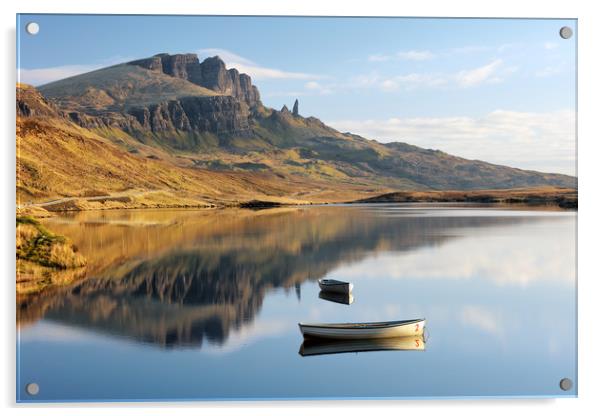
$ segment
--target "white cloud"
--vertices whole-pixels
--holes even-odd
[[[410,90],[422,87],[430,88],[448,86],[455,86],[464,88],[477,86],[484,83],[491,83],[502,82],[508,75],[517,71],[519,67],[503,67],[503,62],[498,59],[486,65],[476,68],[449,74],[443,73],[411,73],[390,77],[383,77],[375,73],[361,76],[354,78],[351,86],[358,87],[372,87],[376,86],[385,92],[392,92],[401,89]]]
[[[296,90],[298,91],[290,90],[279,90],[281,91],[276,90],[278,91],[273,91],[262,94],[263,99],[264,98],[269,97],[283,97],[296,98],[304,96],[314,95],[318,95],[316,93],[312,93],[306,90]]]
[[[314,80],[328,78],[307,74],[286,73],[289,78],[308,79],[303,89],[295,90],[274,91],[266,93],[265,97],[278,96],[292,96],[325,95],[332,94],[336,92],[371,88],[386,92],[395,92],[401,90],[414,90],[419,88],[456,87],[466,88],[488,83],[497,83],[502,82],[511,74],[517,71],[518,67],[504,65],[502,59],[497,59],[487,64],[476,68],[450,73],[424,72],[414,72],[391,76],[383,76],[375,71],[350,77],[351,78],[325,83]],[[215,49],[200,50],[199,55],[210,56],[219,55],[231,66],[241,69],[256,78],[269,77],[271,73],[265,68],[259,70],[251,65],[247,59],[223,50]],[[428,51],[411,51],[402,53],[415,59],[429,59],[435,55]],[[390,55],[372,55],[369,60],[376,61],[382,61],[401,58]],[[271,74],[276,78],[286,76]]]
[[[544,78],[552,76],[559,74],[563,72],[563,68],[559,66],[547,66],[535,72],[535,76],[540,78]]]
[[[261,66],[250,60],[227,50],[215,48],[202,49],[197,51],[200,59],[217,55],[224,61],[229,68],[236,68],[239,72],[249,74],[254,80],[263,79],[291,79],[304,80],[319,79],[323,77],[314,74],[285,71],[280,69],[265,67]]]
[[[314,81],[310,81],[305,84],[305,88],[312,90],[317,90],[321,88],[320,84],[319,83]]]
[[[65,66],[61,66],[33,69],[20,69],[18,72],[18,82],[29,84],[36,86],[41,85],[61,79],[67,78],[76,75],[92,71],[101,67],[100,65],[67,65]]]
[[[347,82],[337,84],[330,86],[330,90],[345,90],[361,88],[378,88],[384,92],[393,92],[401,89],[410,90],[418,88],[453,87],[459,87],[463,88],[474,87],[486,83],[498,83],[504,81],[509,75],[518,71],[518,67],[514,66],[504,66],[502,60],[497,59],[487,64],[476,68],[459,71],[454,73],[415,72],[394,76],[384,77],[375,72],[354,77]]]
[[[453,73],[420,73],[416,72],[384,77],[375,71],[351,77],[346,80],[325,84],[314,81],[309,81],[305,83],[303,91],[285,91],[269,93],[265,96],[293,96],[316,95],[325,95],[340,91],[351,91],[361,89],[377,89],[383,92],[395,92],[401,90],[414,90],[420,88],[457,87],[465,88],[477,86],[484,83],[492,83],[501,82],[509,75],[517,71],[519,67],[513,66],[504,66],[502,61],[498,59],[480,67]]]
[[[480,67],[469,70],[459,71],[456,76],[458,84],[463,87],[469,87],[478,85],[487,82],[497,82],[502,81],[500,77],[496,76],[498,70],[501,66],[503,62],[500,58]]]
[[[553,42],[546,42],[545,44],[544,42],[544,47],[546,50],[550,50],[554,49],[558,47],[558,44]]]
[[[368,60],[371,62],[384,62],[388,61],[392,59],[392,56],[390,55],[376,54],[368,57]]]
[[[305,84],[304,86],[306,90],[307,90],[311,93],[321,95],[328,95],[333,93],[333,89],[329,86],[328,85],[324,85],[315,81],[310,81],[306,83]]]
[[[503,53],[509,51],[515,50],[524,46],[522,43],[506,43],[498,46],[497,49],[498,52]]]
[[[408,51],[400,51],[394,54],[390,55],[384,54],[380,54],[370,55],[368,58],[369,61],[374,62],[384,62],[394,60],[399,60],[420,61],[429,60],[434,58],[435,54],[428,50],[412,50]]]
[[[432,59],[436,56],[430,51],[426,50],[419,51],[413,50],[408,51],[403,51],[396,54],[397,57],[403,60],[421,61],[426,60]]]
[[[358,75],[351,78],[346,84],[347,87],[352,89],[354,88],[371,87],[378,83],[382,77],[375,72],[370,72],[372,73]]]
[[[478,45],[465,45],[467,46],[452,48],[448,49],[445,53],[446,56],[459,55],[469,54],[490,51],[492,48],[488,46]]]
[[[399,88],[399,84],[395,81],[392,79],[386,79],[380,83],[380,87],[384,90],[387,91],[391,91],[395,90]]]
[[[334,93],[335,85],[325,85],[316,81],[309,81],[304,84],[304,89],[295,90],[273,91],[266,94],[265,93],[265,97],[293,97],[297,98],[303,96],[328,95]]]
[[[326,123],[342,131],[349,131],[371,139],[374,138],[383,142],[402,141],[429,148],[435,148],[459,156],[528,169],[575,175],[575,112],[568,110],[538,113],[501,110],[496,110],[480,118],[468,117],[446,117],[392,118],[385,120],[337,120]]]
[[[43,85],[55,81],[95,70],[105,67],[135,59],[130,57],[115,56],[103,60],[93,64],[77,65],[66,65],[42,68],[31,69],[25,68],[20,68],[17,73],[18,82],[29,84],[36,86]]]
[[[387,79],[386,79],[380,83],[380,88],[385,91],[394,91],[403,88],[408,90],[420,87],[434,87],[446,85],[448,81],[445,76],[433,74],[409,73],[411,74],[402,75]]]
[[[458,47],[443,49],[436,52],[428,50],[416,50],[402,51],[392,54],[373,54],[368,57],[368,61],[373,62],[384,62],[398,60],[421,61],[429,60],[440,57],[446,58],[455,57],[459,55],[464,55],[487,52],[495,52],[503,54],[517,50],[526,46],[522,43],[505,43],[496,46],[490,45],[467,45]],[[553,49],[560,45],[553,42],[548,42],[544,44],[544,49]]]

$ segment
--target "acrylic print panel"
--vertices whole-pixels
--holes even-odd
[[[21,402],[369,398],[513,397],[573,397],[577,395],[576,304],[576,20],[74,15],[18,15],[17,154],[17,400]]]

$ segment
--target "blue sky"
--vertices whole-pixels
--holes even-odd
[[[220,55],[227,65],[249,73],[260,90],[264,104],[277,109],[299,97],[301,114],[315,116],[343,131],[349,131],[382,141],[404,141],[424,147],[440,149],[460,156],[529,169],[575,174],[575,37],[564,41],[558,34],[559,27],[570,26],[576,33],[576,22],[572,20],[346,18],[127,16],[59,15],[21,15],[18,31],[18,63],[21,81],[36,85],[115,63],[160,53],[197,52],[201,56]],[[40,23],[40,33],[34,37],[24,33],[24,24],[30,21]]]

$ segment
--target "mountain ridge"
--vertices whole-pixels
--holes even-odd
[[[402,142],[382,143],[350,133],[342,133],[328,126],[317,118],[300,116],[299,100],[294,101],[292,113],[285,105],[281,110],[270,109],[261,103],[259,91],[248,75],[239,73],[235,68],[227,69],[223,61],[217,56],[200,61],[195,54],[168,54],[162,53],[58,81],[39,87],[39,91],[72,122],[101,136],[118,136],[129,151],[144,152],[150,148],[175,156],[172,161],[179,166],[224,171],[268,172],[283,177],[327,181],[332,183],[398,190],[501,189],[546,186],[576,188],[576,177],[518,169],[450,155],[439,150],[425,149]]]

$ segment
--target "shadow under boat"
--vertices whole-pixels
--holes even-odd
[[[357,339],[339,340],[312,338],[308,338],[304,340],[300,347],[299,353],[302,357],[331,354],[352,353],[376,351],[421,351],[425,350],[425,343],[424,336],[410,336],[408,337],[372,339]]]
[[[319,292],[319,298],[329,301],[341,304],[349,305],[353,303],[354,299],[353,295],[350,293],[345,293],[328,292],[323,290]]]

